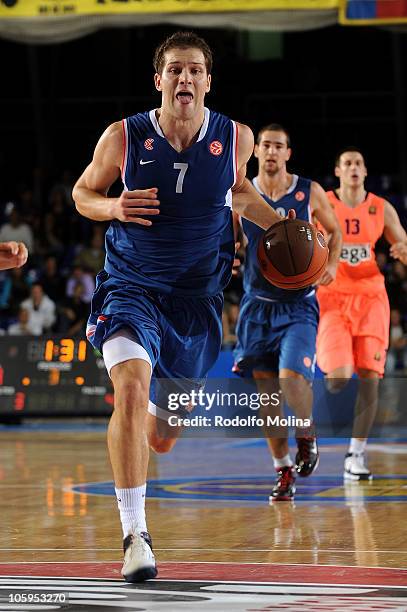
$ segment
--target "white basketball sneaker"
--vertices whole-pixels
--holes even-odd
[[[155,578],[157,574],[155,559],[152,548],[152,543],[151,538],[148,532],[141,531],[130,534],[123,540],[124,558],[124,562],[121,573],[126,581],[131,583],[138,582],[142,582],[146,580]]]
[[[357,454],[355,453],[347,453],[345,457],[344,466],[344,479],[354,481],[365,481],[372,480],[373,477],[370,471],[365,464],[365,460],[364,453]]]

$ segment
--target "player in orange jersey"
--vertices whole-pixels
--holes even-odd
[[[367,172],[363,155],[356,147],[350,147],[342,150],[336,158],[335,173],[340,182],[339,189],[327,193],[328,197],[340,223],[343,236],[342,252],[335,280],[329,285],[319,287],[320,321],[317,340],[317,358],[319,366],[326,374],[331,392],[339,391],[355,371],[361,380],[356,402],[353,432],[348,452],[345,458],[344,478],[348,480],[370,480],[372,476],[365,463],[364,456],[367,439],[377,408],[379,379],[383,376],[389,335],[389,304],[383,277],[376,263],[374,250],[376,242],[383,235],[391,245],[390,252],[393,257],[407,265],[407,235],[393,206],[382,198],[366,191],[364,184]]]

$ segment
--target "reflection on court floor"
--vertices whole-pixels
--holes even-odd
[[[407,611],[407,569],[407,536],[405,526],[407,491],[407,455],[405,443],[395,440],[373,440],[368,454],[374,480],[367,484],[343,483],[342,474],[346,440],[323,441],[319,470],[309,478],[297,480],[298,488],[295,503],[280,502],[269,506],[268,498],[275,474],[264,440],[220,439],[181,439],[170,455],[151,455],[147,509],[148,522],[158,561],[160,578],[143,585],[126,585],[121,579],[121,534],[107,456],[105,427],[51,427],[48,422],[45,428],[17,428],[0,430],[0,610],[32,609],[10,605],[9,594],[38,590],[69,593],[71,609],[77,612],[111,610],[214,610],[257,612],[273,610],[308,611],[329,610],[359,612],[383,610]],[[59,609],[56,603],[42,608],[36,603],[34,610]]]

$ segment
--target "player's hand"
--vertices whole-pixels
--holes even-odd
[[[123,191],[120,196],[113,205],[112,216],[122,222],[131,222],[146,226],[152,225],[152,221],[142,218],[146,216],[158,215],[160,202],[157,198],[158,189],[154,187],[149,189],[127,191]]]
[[[390,248],[390,253],[392,257],[399,260],[405,265],[407,265],[407,241],[401,241],[394,243]]]
[[[28,256],[28,251],[24,243],[20,242],[11,241],[9,242],[4,242],[0,243],[0,269],[3,270],[22,267],[26,263]]]
[[[240,265],[241,267],[241,262],[239,258],[237,257],[235,257],[233,263],[232,270],[232,274],[233,276],[237,276],[239,271]],[[240,247],[240,242],[235,242],[235,253],[236,255]]]
[[[321,285],[325,286],[328,285],[334,281],[336,276],[337,269],[337,265],[335,264],[330,264],[328,263],[325,270],[323,274],[317,282],[316,285]]]
[[[290,220],[296,219],[296,213],[295,209],[289,209],[288,214],[286,218],[287,219],[292,219]]]

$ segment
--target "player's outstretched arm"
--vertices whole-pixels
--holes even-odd
[[[310,204],[313,215],[322,226],[329,236],[329,254],[327,266],[324,273],[317,284],[322,285],[329,285],[335,278],[342,246],[342,233],[336,216],[323,189],[318,183],[313,181],[311,184],[311,191]]]
[[[108,190],[120,175],[123,153],[123,129],[120,122],[116,122],[108,127],[97,144],[92,161],[75,184],[72,195],[79,213],[88,218],[97,221],[107,221],[115,219],[125,222],[132,222],[144,225],[151,225],[152,221],[142,218],[142,216],[157,215],[159,203],[156,188],[129,191],[125,191],[117,198],[107,197]]]
[[[407,265],[407,236],[406,232],[402,226],[396,210],[388,201],[385,201],[384,218],[384,237],[391,245],[390,252],[391,256],[401,261],[405,265]]]
[[[258,225],[264,229],[268,229],[272,225],[282,220],[281,217],[263,198],[256,190],[246,177],[246,169],[247,163],[253,153],[254,145],[254,139],[252,131],[248,126],[241,124],[237,124],[238,130],[238,157],[237,162],[238,170],[235,184],[232,189],[232,200],[233,210],[241,216]]]
[[[11,241],[9,242],[0,242],[0,270],[5,270],[9,269],[22,267],[26,263],[28,256],[28,251],[24,243],[20,242]]]

